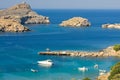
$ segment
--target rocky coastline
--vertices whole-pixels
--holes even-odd
[[[18,28],[13,28],[13,26],[10,26],[9,27],[9,31],[8,28],[7,30],[8,26],[4,25],[4,23],[2,23],[2,20],[1,23],[1,27],[2,29],[0,31],[6,32],[10,32],[8,31],[13,32],[18,32],[29,31],[27,30],[26,29],[23,25],[26,24],[49,24],[50,22],[48,17],[40,15],[39,16],[36,12],[32,11],[31,6],[25,2],[23,3],[21,3],[6,9],[2,10],[0,10],[0,19],[5,21],[3,21],[4,22],[7,20],[10,20],[6,22],[5,24],[12,24],[13,25],[14,25],[15,22],[15,26],[18,22],[18,26],[19,25],[21,24],[21,27],[19,28],[23,28],[24,30],[19,29],[18,30],[19,26],[16,27]],[[4,27],[4,28],[3,30],[3,25]],[[8,22],[10,21],[10,23]],[[12,22],[13,20],[13,24]]]
[[[110,73],[106,73],[106,74],[98,76],[97,79],[98,80],[108,80],[108,78],[110,75]]]
[[[62,23],[58,25],[62,26],[67,27],[65,26],[76,27],[86,27],[91,25],[89,21],[88,20],[88,19],[80,17],[74,17],[65,21],[62,21]]]
[[[49,51],[43,52],[39,52],[40,55],[52,55],[65,56],[73,56],[86,57],[114,57],[112,56],[116,57],[120,57],[120,51],[118,51],[116,52],[113,48],[113,46],[111,46],[107,48],[97,52],[93,52],[79,51]]]
[[[0,19],[0,31],[3,32],[22,32],[31,31],[29,29],[18,22],[14,21],[15,20],[5,19]]]
[[[109,28],[120,29],[120,24],[104,24],[103,23],[102,28]]]

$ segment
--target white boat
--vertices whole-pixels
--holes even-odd
[[[101,70],[100,68],[99,72],[103,72],[106,73],[106,70]]]
[[[103,72],[99,72],[99,74],[100,76],[106,74]]]
[[[78,70],[83,72],[88,71],[88,68],[84,67],[79,67]]]
[[[42,66],[49,67],[53,65],[53,64],[52,60],[48,59],[49,60],[39,61],[37,63]]]
[[[31,72],[38,72],[38,70],[32,69],[31,68]]]
[[[96,69],[98,69],[99,65],[97,64],[95,64],[94,67]]]
[[[99,70],[99,75],[104,75],[106,72],[106,70]]]

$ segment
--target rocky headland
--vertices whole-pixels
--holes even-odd
[[[109,28],[120,29],[120,24],[104,24],[103,23],[102,28]]]
[[[18,22],[15,21],[10,19],[0,19],[0,31],[3,32],[22,32],[29,31],[29,29]]]
[[[49,24],[50,23],[49,18],[45,16],[39,15],[35,12],[33,11],[32,10],[29,4],[28,4],[24,2],[25,3],[18,4],[9,8],[2,10],[0,10],[0,19],[1,19],[5,20],[3,22],[8,19],[9,21],[6,22],[6,24],[11,24],[11,23],[14,24],[15,22],[19,24],[18,25],[19,25],[22,24],[20,25],[27,24]],[[3,31],[12,31],[15,32],[13,31],[17,32],[15,31],[20,32],[22,31],[19,29],[17,31],[17,28],[13,28],[12,26],[9,26],[9,30],[7,30],[8,26],[4,25],[4,22],[3,24],[1,20],[1,22],[2,24],[0,25],[4,26],[5,29],[0,30]],[[21,26],[21,27],[25,28],[22,26]],[[26,30],[27,29],[23,30],[26,31]],[[18,26],[16,26],[18,27],[20,26]],[[10,23],[9,22],[10,20]],[[13,20],[13,23],[12,22]]]
[[[86,27],[91,25],[89,21],[88,20],[88,19],[80,17],[74,17],[65,21],[61,21],[63,22],[59,25],[61,26],[65,26],[64,27],[66,26],[75,27]]]

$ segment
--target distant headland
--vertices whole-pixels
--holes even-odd
[[[4,20],[4,21],[8,20],[12,20],[10,21],[12,25],[14,25],[15,22],[22,25],[23,26],[21,28],[25,28],[23,25],[24,24],[49,24],[50,22],[48,17],[40,15],[39,16],[36,12],[32,11],[31,6],[25,2],[23,3],[21,3],[6,9],[2,10],[0,10],[0,20]],[[6,30],[8,26],[7,27],[5,23],[2,23],[2,21],[0,21],[2,24],[2,26],[0,23],[0,31],[1,31],[5,32],[3,31],[7,32],[11,31],[9,32],[21,32],[21,30],[17,28],[19,28],[21,27],[18,26],[13,28],[13,27],[14,26],[9,26],[9,29],[11,30]],[[24,29],[23,31],[29,31],[25,29]],[[8,24],[9,24],[9,22],[5,22]],[[12,22],[13,20],[13,24]]]

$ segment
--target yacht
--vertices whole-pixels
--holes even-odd
[[[53,64],[52,60],[48,59],[49,60],[39,61],[37,62],[39,65],[49,67],[53,65]]]
[[[99,65],[97,64],[95,64],[94,67],[96,69],[98,69]]]
[[[88,71],[88,68],[84,67],[79,67],[78,70],[83,72]]]
[[[99,70],[99,75],[104,75],[106,72],[106,70]]]

